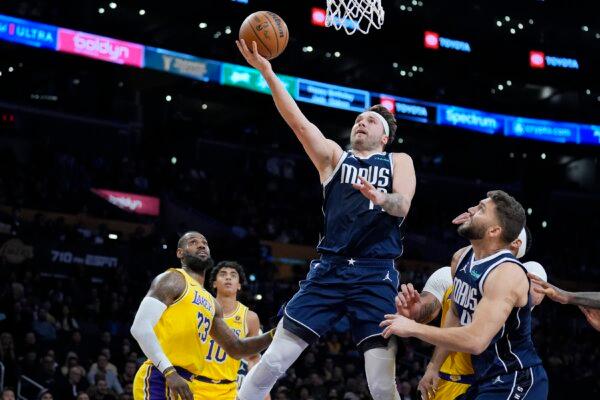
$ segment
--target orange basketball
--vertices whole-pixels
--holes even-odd
[[[269,60],[278,56],[283,52],[287,45],[289,37],[289,33],[286,23],[275,13],[268,11],[258,11],[248,16],[241,25],[239,33],[239,38],[244,40],[249,49],[252,50],[252,42],[256,41],[259,54]]]

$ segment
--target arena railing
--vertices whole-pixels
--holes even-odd
[[[37,394],[34,399],[37,399],[42,391],[46,389],[45,387],[25,375],[20,375],[19,379],[17,383],[17,399],[20,400],[35,400],[33,399],[29,399],[28,397],[24,396],[22,392],[23,386],[23,381],[37,389],[38,389]]]

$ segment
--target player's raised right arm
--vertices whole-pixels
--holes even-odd
[[[339,145],[333,141],[326,138],[316,126],[307,119],[298,106],[295,101],[285,88],[283,84],[273,71],[270,62],[259,54],[256,47],[256,42],[252,42],[253,50],[249,50],[245,42],[241,41],[235,41],[240,51],[248,63],[260,72],[270,88],[275,104],[279,112],[286,122],[294,132],[311,160],[319,172],[322,181],[326,180],[332,172],[340,157],[343,151]]]

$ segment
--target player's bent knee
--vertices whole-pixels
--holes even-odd
[[[269,351],[267,351],[263,356],[260,361],[251,371],[253,375],[253,381],[258,388],[270,388],[285,372],[287,368],[282,365],[281,358]]]
[[[394,379],[374,378],[368,381],[369,390],[371,395],[374,400],[393,400],[397,398],[396,395],[397,392]]]

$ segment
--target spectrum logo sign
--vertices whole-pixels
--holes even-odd
[[[425,48],[436,50],[442,48],[469,53],[471,52],[471,47],[468,42],[442,37],[438,33],[430,31],[425,31],[424,38],[424,44]]]
[[[545,55],[545,53],[541,51],[537,51],[533,50],[535,51],[530,51],[529,59],[530,67],[536,69],[542,69],[546,68],[546,66],[550,67],[579,70],[579,65],[578,60],[573,58],[560,57]]]
[[[5,16],[0,16],[0,39],[12,42],[19,43],[35,47],[43,48],[56,49],[57,35],[57,28],[49,25],[41,24]]]
[[[59,28],[58,51],[84,56],[104,61],[120,64],[143,67],[144,61],[144,46],[137,44],[77,31]]]

